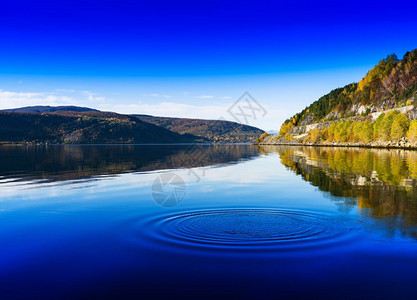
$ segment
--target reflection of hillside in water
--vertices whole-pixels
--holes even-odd
[[[51,146],[0,146],[0,180],[6,180],[11,179],[24,180],[43,179],[49,181],[56,181],[88,178],[93,176],[118,174],[128,172],[142,172],[167,169],[202,167],[236,162],[240,160],[250,159],[258,154],[257,147],[250,145],[142,145],[105,145],[100,146],[94,145],[55,145]]]
[[[394,229],[400,228],[395,224],[400,223],[402,229],[417,225],[417,151],[377,149],[345,148],[313,147],[284,147],[268,146],[260,148],[260,153],[278,153],[283,164],[302,178],[323,191],[329,192],[341,207],[341,209],[349,209],[357,205],[360,213],[370,215],[374,217],[390,217],[390,223],[386,223]],[[416,236],[416,232],[411,233]]]

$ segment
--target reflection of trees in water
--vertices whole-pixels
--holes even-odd
[[[393,230],[400,228],[417,237],[415,230],[417,222],[417,151],[377,149],[345,148],[315,147],[283,147],[270,146],[260,148],[260,153],[279,153],[282,164],[322,191],[329,192],[332,200],[336,201],[339,207],[345,211],[357,206],[361,214],[367,214],[375,218],[381,217],[390,218],[386,225]]]
[[[59,180],[67,180],[83,178],[99,175],[117,174],[127,172],[200,167],[235,162],[258,155],[257,147],[250,145],[133,145],[107,145],[103,146],[91,145],[68,145],[36,146],[0,146],[0,176],[10,178]]]

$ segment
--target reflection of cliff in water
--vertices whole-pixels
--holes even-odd
[[[399,228],[395,223],[401,223],[401,228],[414,227],[417,223],[417,151],[376,149],[315,147],[281,147],[269,146],[260,148],[260,153],[279,153],[282,164],[321,190],[330,193],[332,200],[336,201],[345,211],[357,206],[361,214],[368,214],[375,218],[382,217],[389,217],[390,222],[385,224],[394,228]],[[415,230],[412,235],[417,236]]]
[[[7,180],[11,178],[21,180],[43,179],[47,181],[54,181],[87,178],[92,176],[116,174],[136,171],[141,172],[168,169],[202,167],[236,162],[254,157],[258,154],[257,147],[250,145],[90,145],[66,145],[32,146],[0,146],[0,180]]]

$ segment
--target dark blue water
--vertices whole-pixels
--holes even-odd
[[[182,299],[271,299],[294,298],[331,299],[417,299],[417,153],[408,151],[384,150],[277,147],[262,148],[245,145],[201,146],[95,146],[1,147],[0,155],[0,299],[161,299],[165,298]]]

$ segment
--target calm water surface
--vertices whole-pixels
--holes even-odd
[[[0,299],[106,299],[121,298],[144,299],[154,298],[203,299],[221,298],[264,299],[294,298],[335,299],[417,299],[417,151],[386,150],[236,145],[116,146],[0,146]]]

